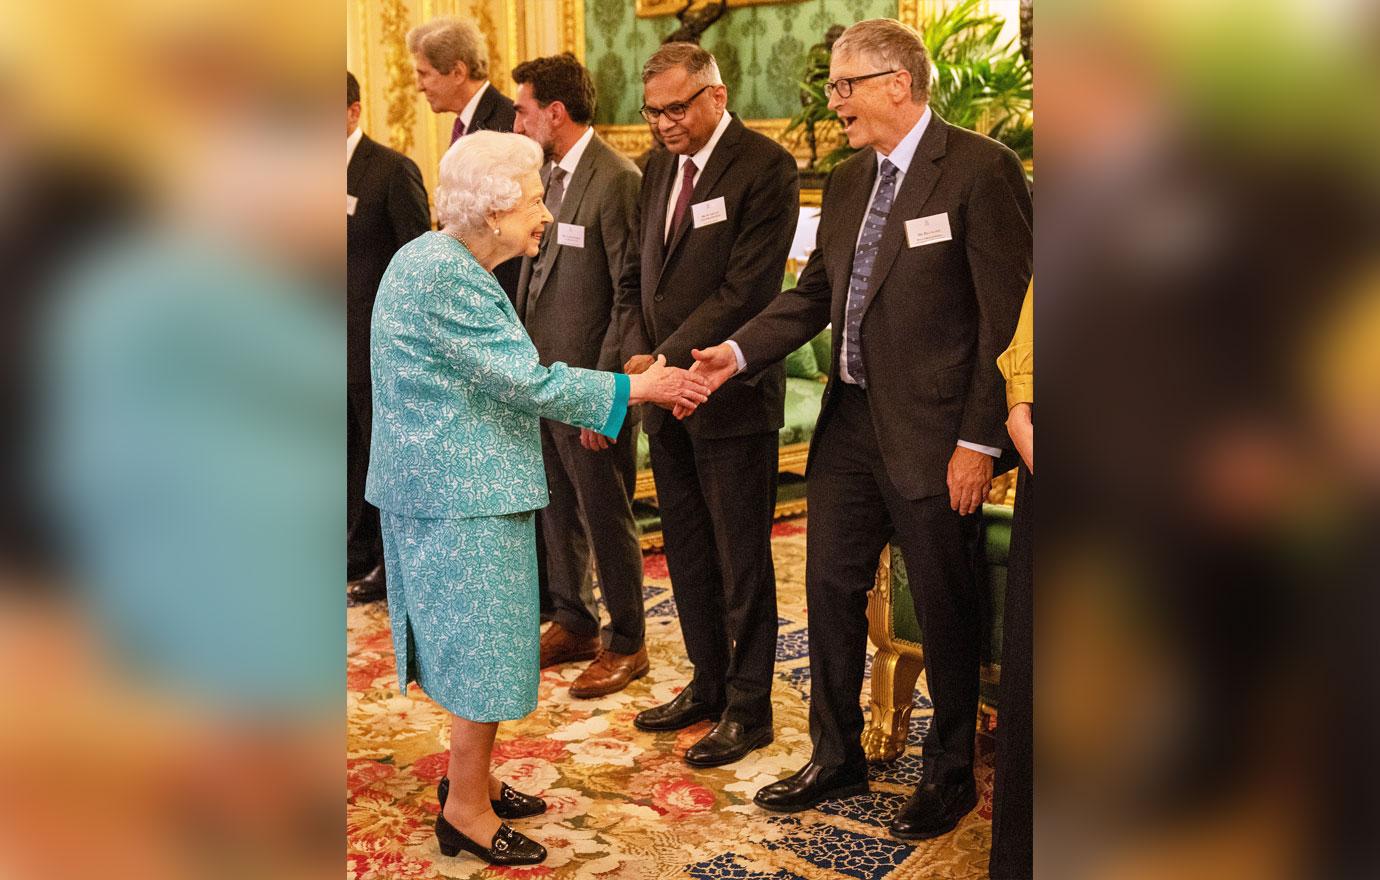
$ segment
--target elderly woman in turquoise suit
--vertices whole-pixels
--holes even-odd
[[[533,864],[544,860],[545,849],[501,821],[542,813],[546,803],[502,784],[490,773],[491,752],[498,721],[518,719],[535,709],[539,676],[539,619],[534,512],[548,503],[538,423],[542,416],[616,437],[630,405],[644,402],[692,408],[704,401],[707,389],[699,378],[660,363],[637,376],[582,370],[557,363],[545,368],[491,269],[516,255],[534,256],[551,217],[543,202],[540,147],[521,135],[479,132],[458,140],[442,158],[435,202],[442,231],[425,233],[398,251],[381,281],[372,317],[371,348],[374,412],[366,496],[382,513],[389,606],[400,688],[414,681],[453,716],[447,777],[440,786],[436,836],[445,856],[467,851],[493,864]]]

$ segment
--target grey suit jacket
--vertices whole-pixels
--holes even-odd
[[[612,320],[616,286],[629,239],[634,233],[635,208],[641,177],[634,164],[594,134],[566,186],[565,195],[555,219],[543,236],[539,257],[523,259],[515,304],[544,366],[559,361],[575,367],[613,371],[621,371],[620,343],[617,324]],[[559,224],[581,228],[584,247],[559,244]],[[549,181],[551,166],[543,171],[543,183]]]

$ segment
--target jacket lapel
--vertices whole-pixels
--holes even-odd
[[[538,298],[546,282],[552,275],[563,248],[558,242],[558,223],[571,223],[574,219],[584,194],[594,173],[594,167],[601,159],[597,151],[601,146],[597,134],[591,140],[567,185],[557,216],[543,237],[540,258],[544,267],[540,278],[532,285],[528,295],[529,304]],[[543,176],[544,189],[548,185],[555,166],[551,165]]]
[[[678,162],[674,154],[662,150],[654,154],[648,165],[644,184],[653,195],[646,214],[643,219],[643,240],[649,247],[644,248],[643,259],[645,266],[656,266],[657,285],[659,283],[667,252],[663,231],[666,223],[669,198]]]
[[[905,244],[905,222],[918,216],[938,180],[941,172],[935,161],[944,155],[947,138],[947,125],[936,113],[930,120],[902,182],[884,228],[868,291],[862,305],[864,314]]]
[[[871,190],[877,171],[876,152],[869,149],[861,159],[854,181],[842,180],[838,181],[846,193],[840,211],[842,218],[836,270],[831,273],[833,279],[832,308],[832,320],[835,327],[844,327],[844,311],[856,249],[856,242],[868,207]]]
[[[484,129],[493,111],[496,100],[494,91],[495,87],[491,82],[488,87],[480,98],[469,124],[464,133],[469,134]]]

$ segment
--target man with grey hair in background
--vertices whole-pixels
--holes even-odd
[[[727,111],[728,95],[712,55],[694,44],[672,43],[663,46],[643,65],[644,116],[666,148],[649,158],[638,199],[639,234],[630,240],[619,289],[617,310],[625,371],[639,373],[660,354],[677,367],[692,365],[691,350],[718,342],[769,304],[779,291],[798,216],[798,180],[795,159],[779,145],[749,130]],[[777,435],[783,423],[784,370],[778,363],[749,380],[730,380],[704,408],[680,421],[659,411],[644,414],[674,597],[687,653],[694,666],[694,679],[672,702],[639,713],[634,725],[649,731],[678,730],[709,718],[715,726],[686,752],[685,761],[694,766],[717,766],[734,762],[773,739],[771,694],[777,630],[775,582],[770,541],[778,462]]]
[[[432,110],[438,113],[452,112],[457,114],[451,133],[451,144],[464,135],[481,130],[512,132],[515,118],[515,103],[489,83],[489,54],[484,35],[470,22],[458,17],[440,17],[418,25],[407,34],[406,42],[413,59],[419,89],[425,96]],[[515,303],[522,260],[516,259],[501,263],[493,272],[511,301]]]
[[[926,677],[935,713],[925,737],[923,775],[914,793],[890,822],[891,833],[904,839],[929,839],[953,829],[977,803],[973,766],[985,602],[976,579],[982,507],[998,457],[1007,449],[1005,387],[995,362],[1012,337],[1032,269],[1032,208],[1023,168],[1011,149],[940,119],[928,106],[930,62],[915,30],[890,19],[873,19],[850,26],[835,44],[826,89],[851,146],[863,149],[834,170],[823,204],[817,244],[796,288],[777,297],[759,316],[724,337],[728,341],[696,354],[697,368],[716,383],[740,381],[778,362],[832,321],[834,330],[829,382],[813,437],[808,471],[807,594],[811,680],[811,759],[800,771],[757,792],[755,803],[776,811],[797,811],[868,790],[859,694],[863,678],[868,625],[865,609],[881,549],[892,540],[903,550],[916,612],[924,631]]]

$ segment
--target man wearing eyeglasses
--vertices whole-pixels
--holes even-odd
[[[929,58],[917,33],[896,21],[879,19],[855,23],[834,44],[829,97],[851,146],[864,149],[835,169],[826,192],[816,246],[795,290],[786,292],[721,345],[697,354],[697,369],[716,381],[736,381],[780,360],[831,321],[834,329],[830,379],[813,439],[808,474],[807,596],[811,670],[811,759],[802,770],[757,792],[756,803],[770,810],[797,811],[868,790],[859,701],[867,639],[866,600],[883,546],[894,539],[902,549],[924,638],[926,678],[935,712],[924,741],[924,770],[919,786],[889,825],[894,836],[926,839],[951,831],[976,804],[973,764],[984,604],[976,577],[981,510],[998,456],[1006,449],[1004,384],[995,364],[1016,326],[1032,261],[1031,202],[1021,163],[1006,146],[940,120],[928,107]]]
[[[645,170],[638,203],[640,233],[629,247],[620,282],[618,316],[626,372],[641,372],[657,354],[682,368],[692,365],[691,350],[715,343],[767,305],[779,291],[798,216],[798,178],[794,158],[778,144],[750,130],[726,111],[727,93],[712,55],[692,43],[667,43],[643,66],[644,115],[667,149],[653,154]],[[773,740],[771,690],[777,630],[775,580],[769,541],[777,478],[777,434],[783,423],[784,370],[778,363],[749,379],[729,381],[706,407],[681,421],[660,412],[645,413],[670,577],[687,654],[694,666],[694,678],[673,701],[638,714],[634,724],[645,731],[677,730],[709,718],[717,723],[684,754],[691,766],[727,765]]]

